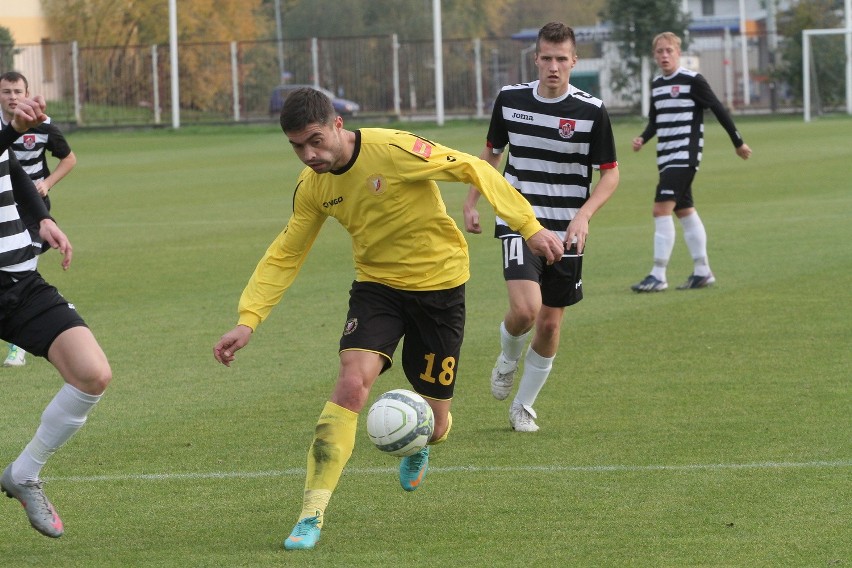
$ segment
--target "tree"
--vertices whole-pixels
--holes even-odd
[[[13,36],[10,30],[6,27],[0,26],[0,73],[14,69],[14,57],[20,50],[16,49]]]
[[[82,90],[87,101],[108,100],[114,84],[120,84],[127,91],[125,99],[138,98],[150,80],[145,75],[149,66],[141,63],[151,44],[168,44],[169,20],[168,3],[163,0],[42,0],[43,9],[51,31],[57,40],[76,41],[85,54],[86,64],[81,71]],[[258,29],[266,30],[260,0],[181,0],[178,9],[178,41],[183,44],[258,39]],[[190,107],[207,111],[221,102],[215,100],[217,92],[227,91],[229,77],[208,62],[212,56],[227,60],[227,53],[219,55],[202,46],[181,53],[181,79],[192,86]]]
[[[310,37],[327,38],[367,35],[388,35],[395,32],[407,41],[429,41],[432,37],[432,0],[346,0],[280,0],[284,22],[284,36],[289,39]],[[593,25],[605,0],[592,0],[582,3],[574,1],[567,11],[565,0],[441,0],[444,39],[506,37],[524,28],[538,28],[551,20],[560,20],[572,26]]]
[[[500,10],[500,18],[497,22],[496,34],[499,38],[509,36],[521,29],[532,28],[537,29],[551,21],[560,21],[574,28],[582,26],[592,26],[597,23],[599,14],[604,7],[606,0],[587,0],[583,2],[574,1],[569,3],[564,0],[511,0],[506,7]]]
[[[688,40],[686,33],[690,20],[688,15],[681,12],[682,0],[646,0],[638,3],[633,0],[607,0],[607,6],[601,15],[613,24],[612,38],[618,45],[618,49],[622,57],[621,67],[613,70],[616,90],[626,93],[631,91],[635,93],[636,78],[640,76],[642,58],[651,55],[653,36],[669,30],[681,37],[684,43],[682,47],[686,49]]]
[[[819,29],[842,28],[839,2],[835,0],[803,0],[787,11],[779,14],[778,27],[781,36],[785,38],[781,51],[782,61],[775,73],[779,82],[789,85],[794,98],[801,102],[803,98],[802,30],[815,28]],[[844,70],[845,56],[842,34],[834,36],[811,36],[811,78],[819,111],[840,104],[844,98],[845,80]]]

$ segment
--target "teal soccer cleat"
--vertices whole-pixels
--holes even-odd
[[[313,549],[320,538],[321,528],[318,526],[320,518],[318,514],[314,516],[303,518],[296,524],[291,533],[283,543],[283,547],[287,550]]]
[[[402,488],[406,491],[414,491],[421,485],[425,477],[428,468],[429,454],[430,447],[428,445],[421,450],[413,455],[402,458],[399,470],[399,478]]]

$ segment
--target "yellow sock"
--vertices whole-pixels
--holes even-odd
[[[434,445],[445,442],[447,439],[449,434],[452,427],[453,420],[452,419],[452,414],[448,411],[448,423],[447,428],[444,434],[439,438],[435,440],[428,443],[428,445]]]
[[[354,448],[358,414],[329,401],[325,405],[315,429],[315,435],[307,456],[307,474],[305,483],[301,518],[319,515],[321,528],[324,511]]]

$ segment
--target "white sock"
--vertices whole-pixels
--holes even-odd
[[[668,263],[671,257],[675,241],[675,228],[674,221],[671,215],[655,217],[654,250],[654,265],[650,274],[662,282],[667,282],[666,271]]]
[[[89,412],[100,399],[101,395],[89,395],[66,383],[45,409],[42,415],[40,424],[34,437],[12,465],[12,477],[15,482],[37,481],[41,470],[48,458],[79,430],[85,423]]]
[[[707,255],[707,237],[705,228],[697,212],[693,213],[680,219],[681,224],[683,228],[685,240],[689,251],[694,263],[694,274],[698,276],[706,276],[710,274],[710,270]]]
[[[555,357],[546,358],[541,356],[530,347],[527,351],[524,364],[524,370],[514,402],[531,407],[533,406],[538,395],[546,382],[552,368],[552,364]]]
[[[502,355],[506,361],[514,363],[518,362],[525,346],[531,330],[518,336],[511,335],[505,328],[505,322],[501,322],[500,328]],[[505,370],[501,369],[501,371],[508,371],[508,369]]]

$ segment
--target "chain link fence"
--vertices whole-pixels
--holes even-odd
[[[435,60],[432,42],[399,41],[396,35],[383,36],[275,41],[183,43],[178,46],[179,124],[276,121],[278,117],[269,109],[272,90],[281,83],[319,86],[360,105],[359,117],[378,121],[435,119]],[[76,43],[0,46],[0,61],[12,50],[15,67],[30,79],[30,93],[44,95],[49,102],[49,112],[55,122],[82,127],[172,125],[172,74],[169,45],[78,47]],[[765,36],[742,36],[723,30],[693,35],[683,63],[702,72],[724,103],[736,112],[794,111],[797,103],[784,89],[776,89],[770,78],[771,65]],[[533,41],[506,39],[460,39],[443,41],[444,105],[446,117],[488,117],[492,101],[502,85],[536,79]],[[580,60],[572,73],[571,83],[603,99],[612,113],[639,113],[640,79],[629,93],[613,91],[613,72],[621,65],[616,47],[611,42],[579,43]]]

